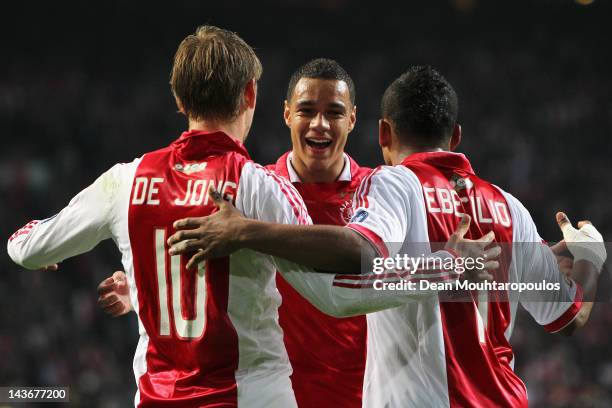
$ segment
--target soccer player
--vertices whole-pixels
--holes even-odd
[[[504,255],[497,279],[503,282],[534,283],[544,281],[558,285],[558,290],[540,291],[537,297],[509,293],[505,298],[498,293],[469,294],[469,302],[442,302],[437,298],[368,315],[368,348],[364,395],[364,407],[527,407],[526,387],[513,371],[513,353],[509,342],[518,302],[548,331],[570,333],[586,323],[592,304],[581,299],[594,299],[598,274],[606,257],[602,237],[592,225],[582,222],[576,230],[562,213],[556,214],[567,246],[574,257],[572,280],[566,280],[560,272],[554,254],[542,241],[528,212],[516,198],[477,176],[464,154],[452,153],[461,140],[461,129],[457,122],[458,101],[453,88],[438,72],[429,67],[413,67],[391,84],[383,95],[379,139],[386,165],[379,167],[365,178],[355,197],[355,215],[347,227],[282,225],[245,220],[228,204],[218,200],[220,211],[213,216],[179,221],[174,226],[183,230],[170,237],[171,254],[201,249],[189,262],[193,263],[229,252],[235,248],[249,248],[322,268],[331,267],[340,259],[348,259],[355,254],[338,244],[356,230],[383,254],[395,255],[397,248],[391,244],[399,242],[406,246],[427,242],[443,242],[464,214],[471,214],[476,222],[470,227],[470,234],[479,235],[493,230],[499,242],[519,243]],[[364,284],[362,280],[353,282],[354,288]]]
[[[230,199],[245,216],[261,220],[289,223],[311,223],[300,196],[290,183],[251,161],[242,143],[248,134],[256,104],[257,82],[263,69],[253,50],[236,34],[211,26],[204,26],[183,40],[176,53],[171,78],[171,87],[179,109],[188,119],[189,129],[167,147],[146,154],[130,163],[115,165],[79,194],[56,216],[40,221],[32,221],[10,237],[7,250],[15,262],[29,269],[37,269],[90,250],[103,239],[113,238],[121,253],[133,308],[139,317],[140,338],[134,361],[134,371],[138,387],[134,404],[138,406],[291,407],[296,405],[289,378],[290,367],[277,321],[277,310],[280,300],[274,285],[275,270],[280,270],[310,301],[337,313],[377,310],[433,296],[431,291],[409,294],[393,293],[382,297],[367,288],[350,297],[356,291],[334,285],[337,276],[320,273],[248,250],[197,265],[195,272],[185,268],[186,257],[168,254],[166,239],[174,231],[172,224],[178,217],[210,215],[215,209],[206,192],[213,185],[225,199]],[[449,252],[440,251],[437,256],[454,258],[453,249],[460,249],[469,222],[467,217],[448,243]],[[424,280],[439,279],[441,275],[425,270],[413,272]],[[459,276],[453,271],[443,271],[442,279],[456,280]],[[490,235],[477,242],[480,248],[491,242]]]
[[[352,198],[361,181],[371,170],[360,166],[343,151],[348,137],[356,122],[355,88],[351,77],[337,62],[329,59],[314,59],[298,68],[290,77],[284,111],[284,119],[290,130],[292,150],[281,156],[275,164],[267,167],[291,182],[301,195],[314,224],[346,225],[352,214]],[[360,407],[366,358],[366,319],[363,315],[344,318],[334,318],[317,310],[283,279],[281,274],[277,274],[276,282],[283,301],[279,309],[279,321],[284,334],[284,341],[293,371],[291,379],[298,406],[309,407],[330,405],[348,407]],[[101,283],[99,303],[107,313],[117,316],[131,311],[125,275],[119,271]]]

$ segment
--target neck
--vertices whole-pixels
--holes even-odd
[[[391,165],[397,165],[401,163],[409,156],[416,153],[431,152],[436,152],[448,150],[441,147],[424,147],[404,146],[400,146],[397,150],[390,152]]]
[[[218,132],[220,131],[242,143],[243,143],[246,138],[246,132],[243,125],[239,119],[231,122],[227,122],[208,120],[197,120],[189,119],[188,130],[195,130],[207,132]]]
[[[342,172],[345,164],[344,155],[341,156],[340,159],[335,161],[332,166],[324,169],[309,169],[304,162],[295,155],[292,156],[291,164],[303,183],[330,183],[337,180]]]

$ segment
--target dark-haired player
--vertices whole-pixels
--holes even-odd
[[[283,116],[291,134],[292,150],[281,156],[271,168],[290,181],[300,193],[314,224],[346,225],[352,214],[352,196],[362,180],[371,170],[360,166],[344,152],[349,133],[353,130],[356,120],[355,87],[352,78],[337,62],[329,59],[315,59],[298,68],[290,78]],[[299,407],[339,406],[346,407],[360,407],[366,358],[366,319],[363,315],[345,318],[334,318],[319,311],[286,282],[279,273],[277,277],[277,285],[283,300],[279,310],[279,320],[284,333],[284,340],[293,370],[292,383]]]
[[[383,95],[379,139],[387,166],[379,167],[365,178],[355,197],[355,215],[346,228],[326,226],[291,226],[250,221],[241,217],[227,203],[217,200],[222,210],[210,217],[179,221],[175,225],[181,228],[197,228],[178,232],[170,240],[173,254],[200,248],[191,262],[245,247],[323,268],[334,265],[339,259],[350,260],[354,253],[341,243],[357,231],[382,253],[392,255],[398,251],[391,243],[401,242],[405,246],[426,242],[444,242],[465,213],[475,218],[469,233],[475,236],[494,231],[499,242],[520,243],[503,260],[497,279],[510,282],[534,283],[542,281],[557,284],[559,289],[539,293],[540,298],[520,296],[519,302],[547,331],[571,333],[588,319],[591,305],[582,302],[583,291],[590,300],[594,297],[597,276],[606,256],[602,237],[592,225],[581,223],[579,231],[573,228],[563,213],[556,215],[566,242],[574,257],[573,281],[563,279],[552,251],[542,241],[528,212],[514,197],[477,176],[464,155],[452,152],[461,140],[461,129],[457,122],[458,101],[454,90],[438,72],[428,67],[414,67],[393,82]],[[475,295],[470,302],[440,302],[439,298],[367,315],[368,340],[367,367],[364,388],[364,407],[528,407],[525,386],[513,371],[513,352],[508,340],[512,332],[517,302],[487,300],[486,294]],[[353,286],[364,285],[358,279]]]

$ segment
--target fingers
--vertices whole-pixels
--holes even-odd
[[[501,247],[497,245],[485,251],[484,256],[485,259],[490,260],[494,260],[498,258],[502,251]]]
[[[173,227],[178,230],[179,229],[191,229],[198,228],[205,217],[197,217],[193,218],[186,218],[178,220],[173,223]]]
[[[127,278],[124,272],[122,271],[115,271],[112,276],[113,279],[116,284],[125,283],[127,283]]]
[[[199,234],[198,230],[191,229],[193,230],[186,230],[178,231],[168,238],[167,243],[169,246],[173,246],[173,245],[186,240],[199,238]]]
[[[105,312],[113,317],[117,317],[127,313],[128,309],[127,311],[124,306],[121,302],[118,302],[104,309]]]
[[[104,296],[100,296],[98,299],[98,305],[103,309],[108,307],[120,301],[119,297],[115,294],[111,294],[111,295]]]
[[[459,236],[457,237],[463,238],[468,231],[471,220],[470,216],[466,214],[463,214],[459,223],[456,229],[453,234]]]
[[[562,240],[557,243],[551,246],[550,248],[553,253],[558,256],[559,255],[564,254],[568,252],[568,249],[567,244],[565,240]]]
[[[98,294],[101,296],[106,294],[114,290],[114,278],[111,276],[100,283],[97,288]]]
[[[177,243],[170,247],[168,251],[170,255],[177,255],[195,251],[199,249],[200,244],[198,240],[193,239],[181,241]]]
[[[218,192],[216,190],[212,184],[213,183],[211,183],[208,190],[208,195],[210,199],[219,209],[223,204],[224,202],[222,195]]]
[[[58,264],[52,264],[54,265],[49,265],[41,268],[40,271],[46,272],[49,271],[57,271],[58,269]]]
[[[208,252],[202,250],[192,256],[186,265],[187,269],[195,269],[199,263],[203,262],[208,259]]]
[[[491,274],[486,270],[481,270],[483,271],[479,271],[476,275],[476,278],[480,281],[493,281],[494,279],[493,275]]]
[[[474,241],[475,242],[479,243],[481,248],[483,248],[487,246],[492,242],[493,242],[495,238],[495,234],[494,231],[490,231],[490,232],[486,234],[480,238]]]
[[[556,217],[557,222],[562,232],[566,233],[565,232],[568,228],[572,228],[571,222],[567,216],[564,212],[557,212]]]
[[[581,229],[583,226],[588,225],[592,225],[592,222],[588,220],[582,220],[577,223],[578,228]]]

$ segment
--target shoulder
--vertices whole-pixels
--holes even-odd
[[[138,167],[142,160],[142,156],[128,163],[118,163],[114,165],[109,169],[100,175],[94,183],[100,191],[104,193],[104,196],[110,199],[114,197],[118,190],[125,185],[131,185]]]
[[[501,193],[508,205],[513,215],[515,214],[522,218],[527,217],[531,218],[529,211],[526,208],[517,198],[508,192],[504,190],[497,185],[491,184],[491,186]]]
[[[515,242],[539,242],[540,238],[537,234],[537,229],[529,211],[527,209],[518,199],[508,192],[495,185],[491,185],[498,190],[503,196],[508,206],[514,227]]]
[[[286,195],[295,196],[300,197],[298,192],[290,182],[272,169],[249,160],[243,163],[240,178],[240,184],[246,187],[248,186],[261,192],[264,193],[271,191],[279,191]]]
[[[396,189],[407,192],[416,189],[420,189],[420,184],[419,180],[411,170],[404,166],[399,165],[395,166],[385,166],[375,167],[364,179],[362,183],[365,187],[375,188]]]

